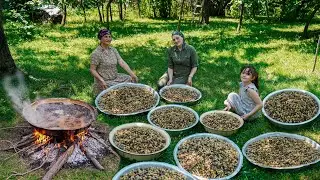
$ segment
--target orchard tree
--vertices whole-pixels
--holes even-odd
[[[1,79],[4,75],[12,74],[16,72],[17,68],[11,55],[6,38],[4,31],[3,25],[4,23],[2,11],[3,11],[3,5],[0,1],[0,75]]]

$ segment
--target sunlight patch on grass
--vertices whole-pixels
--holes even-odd
[[[308,137],[318,142],[319,144],[320,142],[320,132],[313,132],[315,131],[311,132],[309,131],[305,131],[304,130],[303,135]]]
[[[82,101],[84,101],[90,103],[92,101],[93,101],[92,85],[90,84],[83,86],[78,87],[76,84],[73,84],[71,85],[74,93],[70,98],[72,99],[76,99]]]
[[[71,38],[77,35],[78,33],[78,31],[74,30],[72,31],[65,32],[55,31],[50,31],[45,34],[46,37],[50,37],[61,38]]]
[[[139,34],[134,36],[117,39],[112,42],[112,43],[114,46],[121,45],[127,47],[137,47],[147,45],[144,43],[147,43],[152,45],[155,47],[162,47],[167,46],[170,42],[171,44],[171,34],[169,33],[164,32],[162,33],[151,33],[147,35],[143,35]]]
[[[214,110],[215,107],[216,109],[217,103],[216,99],[212,98],[213,99],[204,100],[200,100],[202,101],[198,104],[197,105],[195,108],[195,110],[207,112],[206,111]],[[201,115],[200,113],[199,116]]]
[[[287,27],[281,26],[283,27],[271,27],[272,30],[275,30],[281,32],[303,32],[303,28],[305,28],[300,25],[288,25]]]

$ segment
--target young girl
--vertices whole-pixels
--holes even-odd
[[[245,120],[258,118],[257,117],[260,115],[260,111],[262,107],[262,102],[260,96],[259,98],[258,85],[258,74],[255,68],[249,65],[242,67],[241,69],[240,80],[241,78],[239,94],[235,93],[230,93],[227,98],[224,102],[225,106],[226,106],[224,110],[233,110]]]

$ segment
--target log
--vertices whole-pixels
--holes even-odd
[[[16,147],[17,145],[25,143],[27,140],[34,140],[34,138],[35,138],[33,134],[28,134],[30,135],[23,136],[20,141],[19,140],[16,144],[15,142]]]
[[[316,50],[315,54],[314,63],[313,69],[312,72],[314,72],[316,66],[318,53],[319,49],[320,41],[320,34],[319,37]]]
[[[87,158],[91,160],[91,161],[97,169],[102,170],[104,170],[104,167],[101,165],[90,151],[84,147],[86,156],[87,156]]]
[[[104,145],[104,147],[117,157],[120,159],[121,159],[119,155],[114,151],[113,152],[112,148],[105,143],[104,140],[103,140],[97,135],[95,133],[89,132],[90,135],[99,142],[103,145]]]
[[[6,127],[0,128],[0,130],[14,129],[17,128],[29,128],[32,126],[15,126],[11,127]]]
[[[42,149],[40,148],[44,145],[42,144],[38,144],[40,145],[36,145],[36,146],[31,148],[26,151],[26,155],[29,156],[40,150]]]
[[[67,161],[69,157],[73,152],[75,148],[75,144],[74,144],[68,148],[67,151],[62,154],[52,166],[50,166],[50,168],[42,179],[43,180],[51,180],[59,171],[62,167]]]
[[[89,128],[89,132],[90,131],[95,133],[106,134],[106,132],[101,131]]]
[[[33,142],[34,142],[34,138],[33,137],[29,137],[21,140],[17,143],[11,147],[6,148],[2,149],[0,149],[0,151],[5,151],[18,148],[24,146]],[[30,139],[31,138],[33,139]]]
[[[24,152],[29,149],[33,147],[34,146],[36,145],[34,144],[32,144],[24,148],[19,150],[20,151],[17,151],[13,154],[3,160],[4,161],[8,160],[9,159],[15,155],[20,153],[23,152]]]

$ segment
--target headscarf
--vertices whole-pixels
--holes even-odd
[[[174,31],[173,33],[172,31],[172,36],[175,35],[177,35],[183,38],[184,40],[184,34],[182,32],[178,31]]]
[[[100,41],[102,37],[106,35],[111,35],[111,31],[107,29],[101,29],[98,34],[98,38]]]

